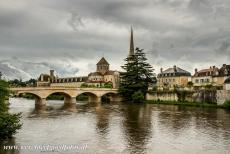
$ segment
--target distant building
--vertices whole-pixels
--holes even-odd
[[[86,82],[87,82],[88,78],[87,76],[83,76],[79,77],[71,77],[61,78],[57,78],[53,81],[52,82],[50,85],[52,87],[81,87],[82,84]]]
[[[57,78],[54,76],[54,70],[50,70],[50,74],[41,74],[38,79],[37,82],[37,86],[39,87],[46,86],[50,86],[51,82]]]
[[[218,87],[223,88],[224,83],[227,78],[230,77],[230,65],[223,64],[223,65],[219,70],[219,68],[215,66],[211,66],[210,68],[199,70],[195,69],[195,72],[193,76],[192,77],[192,81],[194,86],[197,87],[202,87],[208,85],[212,85]]]
[[[230,65],[223,64],[221,68],[219,69],[218,74],[214,79],[214,82],[218,85],[223,86],[223,84],[227,78],[228,79],[230,76]]]
[[[203,69],[198,71],[198,69],[195,69],[195,72],[193,76],[192,77],[193,86],[203,86],[208,85],[214,83],[214,76],[218,76],[219,72],[219,69],[215,66],[210,66],[210,68]]]
[[[111,85],[112,85],[113,88],[118,88],[119,84],[119,72],[117,71],[113,71],[109,69],[109,64],[104,57],[97,63],[97,68],[96,72],[93,72],[88,75],[89,76],[76,77],[72,77],[60,78],[54,75],[54,70],[50,70],[50,74],[41,74],[38,79],[37,82],[37,86],[40,87],[48,86],[53,87],[81,87],[81,86],[83,83],[89,85],[97,87],[102,87],[107,83]]]
[[[118,88],[119,84],[119,74],[121,74],[117,71],[114,71],[109,69],[109,64],[103,56],[100,61],[97,64],[97,68],[96,72],[93,72],[88,75],[88,79],[87,84],[93,85],[97,87],[99,87],[103,86],[107,83],[112,85],[114,89],[115,88]]]
[[[158,74],[157,79],[157,84],[158,88],[170,88],[179,87],[183,87],[187,86],[187,84],[191,77],[191,74],[187,71],[180,68],[176,66],[171,67],[173,68],[169,68],[164,71],[163,72],[163,68],[161,68],[161,72]]]

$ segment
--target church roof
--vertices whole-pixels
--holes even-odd
[[[104,64],[109,65],[109,64],[103,56],[97,64],[98,65]]]
[[[103,75],[114,75],[114,72],[116,71],[108,71]]]
[[[88,75],[89,76],[102,76],[102,73],[98,72],[93,72]]]

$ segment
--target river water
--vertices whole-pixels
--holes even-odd
[[[21,98],[10,98],[10,112],[15,113],[22,112],[22,119],[23,127],[15,136],[15,138],[1,144],[0,154],[35,154],[40,153],[44,154],[49,153],[62,153],[73,154],[77,153],[96,154],[125,154],[133,153],[140,154],[144,153],[157,154],[178,154],[182,153],[191,154],[195,153],[220,154],[230,153],[230,112],[222,109],[204,108],[186,107],[166,105],[140,104],[127,104],[122,103],[95,105],[79,102],[75,105],[69,108],[63,107],[63,101],[48,101],[48,110],[40,112],[34,109],[34,101]],[[16,145],[14,150],[3,150],[4,145]],[[61,146],[69,146],[69,149],[54,149],[54,147],[59,147]],[[40,149],[33,148],[40,145]],[[52,148],[45,149],[48,145]],[[24,146],[28,146],[26,150]]]

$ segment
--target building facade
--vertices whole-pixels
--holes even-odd
[[[211,85],[217,87],[223,88],[225,80],[229,77],[230,77],[230,65],[223,64],[223,66],[219,69],[218,67],[214,66],[210,66],[209,68],[205,69],[203,69],[199,71],[196,68],[194,75],[192,77],[193,86],[198,87],[203,87],[207,85]]]
[[[164,71],[163,72],[163,68],[161,68],[161,72],[158,74],[157,79],[157,85],[158,89],[162,89],[166,88],[173,89],[175,87],[181,88],[186,87],[191,77],[191,74],[187,71],[180,68],[176,66],[171,67],[173,68],[169,68]]]

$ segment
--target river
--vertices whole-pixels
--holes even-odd
[[[157,154],[185,154],[183,153],[191,154],[195,153],[220,154],[230,153],[230,112],[222,109],[187,107],[168,105],[140,104],[133,104],[121,103],[113,104],[91,105],[83,102],[77,102],[77,104],[71,107],[72,111],[71,113],[68,108],[63,108],[63,101],[48,101],[47,105],[49,109],[45,111],[39,112],[34,109],[34,100],[30,100],[21,98],[10,98],[10,112],[15,113],[22,112],[22,120],[23,126],[21,130],[16,134],[14,138],[1,144],[0,154],[34,154],[59,153],[73,154],[77,153],[96,154],[127,154],[132,153],[140,154],[144,153]],[[44,147],[48,145],[51,147],[66,146],[75,146],[75,148],[69,149],[35,149],[34,146]],[[3,150],[4,145],[16,145],[14,150]],[[31,149],[21,149],[27,145]]]

